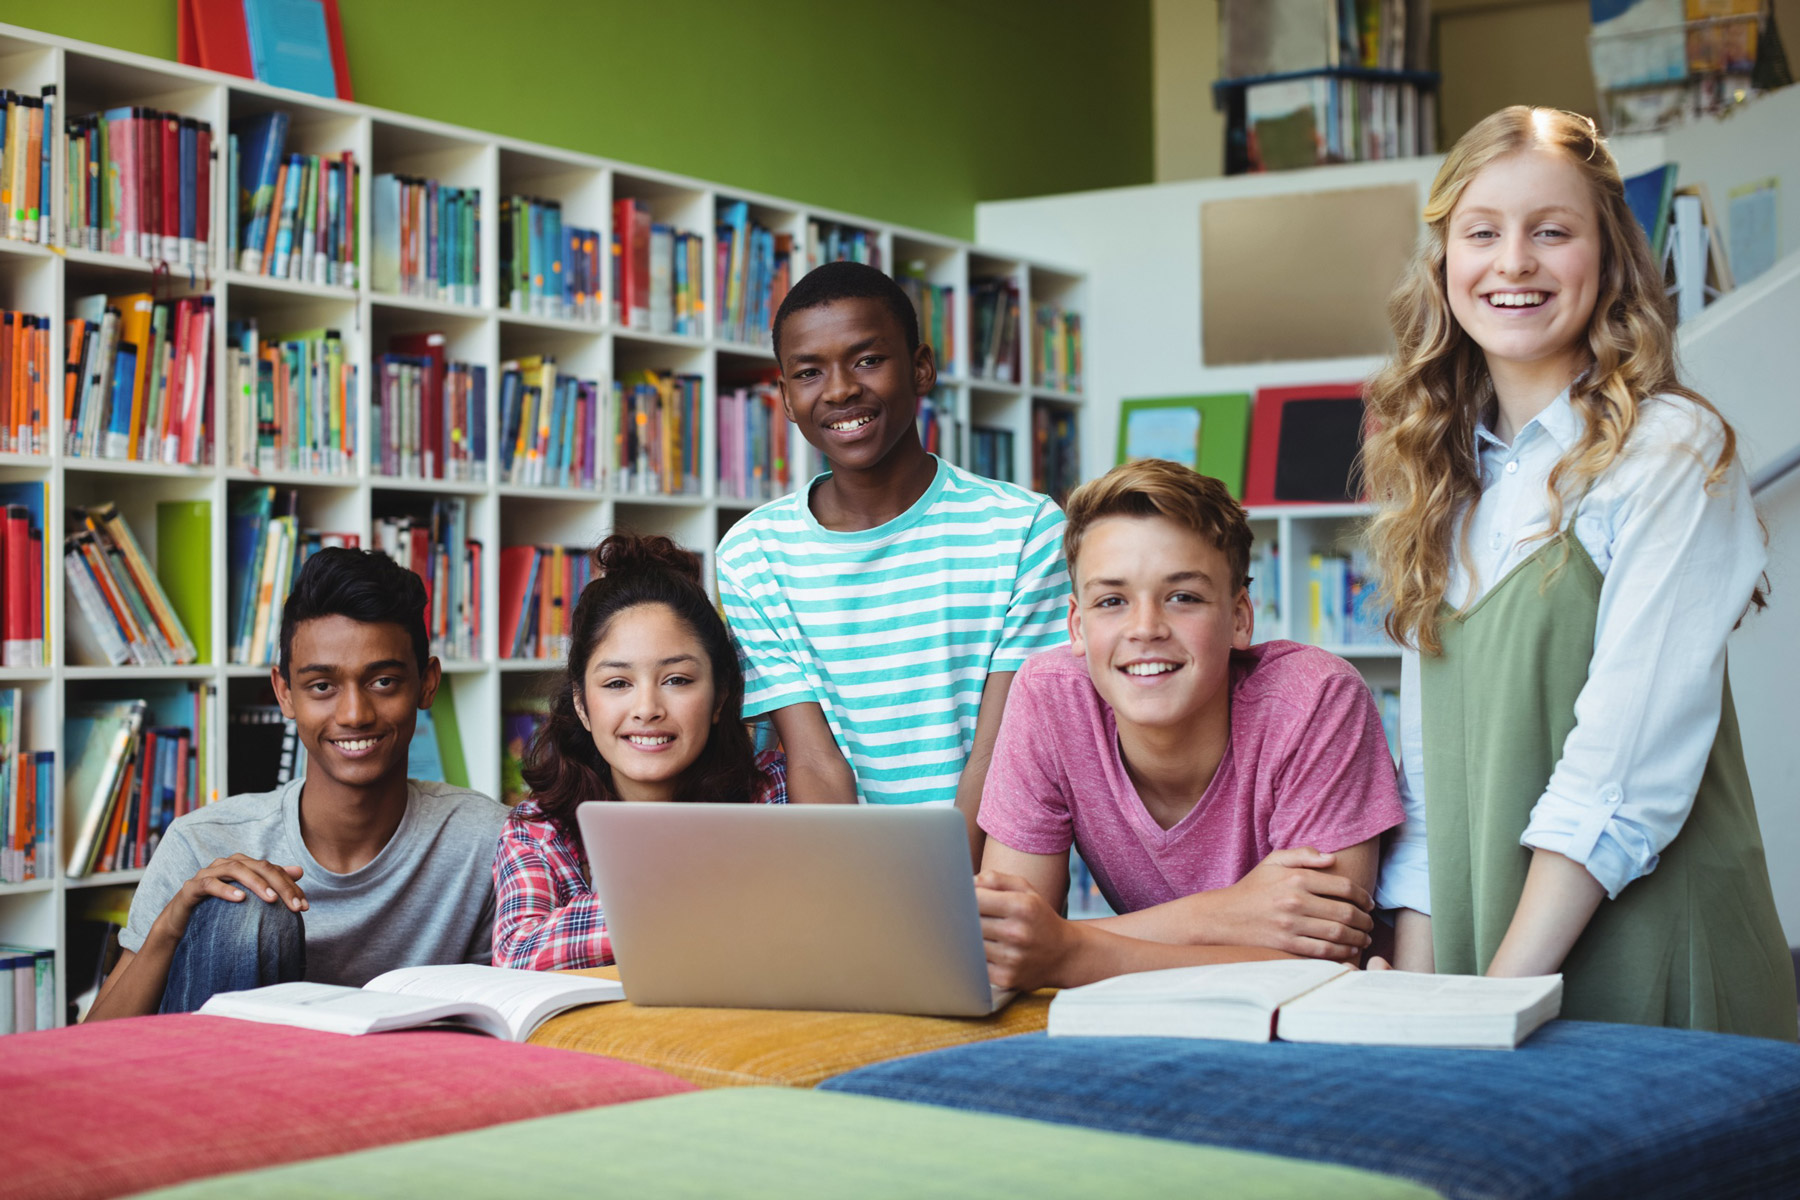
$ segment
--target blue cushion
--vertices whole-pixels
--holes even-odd
[[[1755,1038],[1661,1028],[1557,1020],[1513,1052],[1228,1042],[1191,1039],[1021,1036],[914,1056],[860,1069],[824,1083],[824,1088],[1354,1166],[1416,1181],[1454,1198],[1703,1197],[1800,1195],[1800,1046]]]

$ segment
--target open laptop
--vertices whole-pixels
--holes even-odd
[[[963,815],[951,807],[587,802],[576,814],[627,995],[634,1004],[879,1012],[951,1016],[985,1016],[1001,1008],[1012,994],[991,987],[987,974]]]

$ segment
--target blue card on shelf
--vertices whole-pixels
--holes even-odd
[[[258,81],[335,99],[337,91],[325,10],[321,0],[243,0],[255,75]]]

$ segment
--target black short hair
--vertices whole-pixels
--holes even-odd
[[[881,301],[895,318],[904,334],[909,355],[917,351],[920,341],[917,313],[909,296],[893,279],[874,267],[847,261],[839,261],[822,265],[801,278],[787,293],[773,319],[771,333],[774,351],[779,362],[782,327],[788,317],[794,313],[842,300],[873,299]]]
[[[307,558],[291,588],[282,612],[279,667],[283,679],[289,679],[293,634],[300,623],[329,616],[342,616],[364,623],[390,623],[400,625],[410,637],[421,676],[429,658],[429,642],[425,620],[428,595],[420,577],[381,552],[337,547],[320,549]]]

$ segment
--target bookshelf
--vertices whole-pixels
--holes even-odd
[[[83,801],[67,794],[63,722],[66,702],[124,696],[164,697],[197,682],[213,685],[211,777],[221,798],[229,776],[228,709],[255,700],[267,682],[267,667],[230,663],[226,534],[231,502],[250,488],[269,484],[296,492],[300,527],[355,534],[369,548],[380,517],[428,510],[434,498],[457,497],[467,505],[468,537],[482,544],[479,654],[443,661],[472,787],[497,796],[501,791],[503,711],[539,689],[552,663],[499,657],[499,549],[524,543],[587,547],[615,528],[667,534],[710,557],[719,538],[761,501],[726,496],[719,485],[717,395],[766,375],[776,364],[760,331],[728,337],[718,324],[713,272],[718,221],[728,205],[742,202],[755,223],[792,239],[795,278],[832,246],[943,288],[952,308],[952,341],[934,400],[958,431],[945,456],[967,465],[970,422],[1011,434],[1008,478],[1030,483],[1034,407],[1085,414],[1085,393],[1037,383],[1021,346],[1021,370],[1007,381],[978,379],[970,372],[970,279],[979,274],[1010,279],[1026,315],[1035,296],[1078,314],[1087,308],[1084,275],[1020,257],[987,253],[957,240],[644,168],[342,102],[0,24],[0,87],[37,95],[46,84],[57,87],[57,120],[122,105],[146,105],[206,121],[215,135],[209,272],[161,271],[151,261],[61,245],[63,189],[55,190],[56,246],[0,239],[0,307],[52,315],[50,365],[65,361],[64,324],[75,296],[152,290],[159,297],[210,296],[215,304],[208,466],[69,457],[55,421],[48,455],[0,454],[0,481],[38,481],[46,486],[48,666],[0,669],[0,686],[21,688],[24,704],[22,748],[56,751],[54,875],[0,888],[0,942],[55,948],[58,1013],[91,982],[92,959],[73,956],[75,928],[91,894],[137,881],[141,871],[112,871],[71,880],[64,873]],[[643,370],[698,376],[701,382],[700,487],[674,494],[617,491],[610,476],[588,491],[500,481],[497,436],[501,363],[536,353],[556,356],[559,372],[599,383],[601,411],[610,410],[613,381]],[[61,564],[66,505],[116,500],[153,565],[158,561],[156,504],[203,500],[211,505],[210,662],[174,667],[85,667],[66,663],[66,614]],[[598,230],[609,247],[616,199],[641,199],[653,219],[704,237],[704,332],[699,337],[628,327],[613,318],[610,270],[600,319],[540,314],[511,308],[501,275],[500,201],[514,195],[557,201],[565,225]],[[362,259],[355,287],[242,272],[229,258],[225,136],[233,120],[277,110],[291,118],[284,153],[353,156],[361,172],[355,216]],[[225,322],[250,316],[265,336],[303,329],[337,330],[354,367],[355,457],[341,474],[229,466],[221,396],[228,378]],[[487,368],[487,475],[480,481],[384,477],[372,457],[370,417],[377,361],[397,335],[442,332],[446,358]],[[371,287],[373,180],[386,172],[424,177],[480,195],[479,288],[466,304]],[[794,431],[790,482],[804,482],[821,464]],[[593,435],[603,471],[611,443],[604,415]]]

